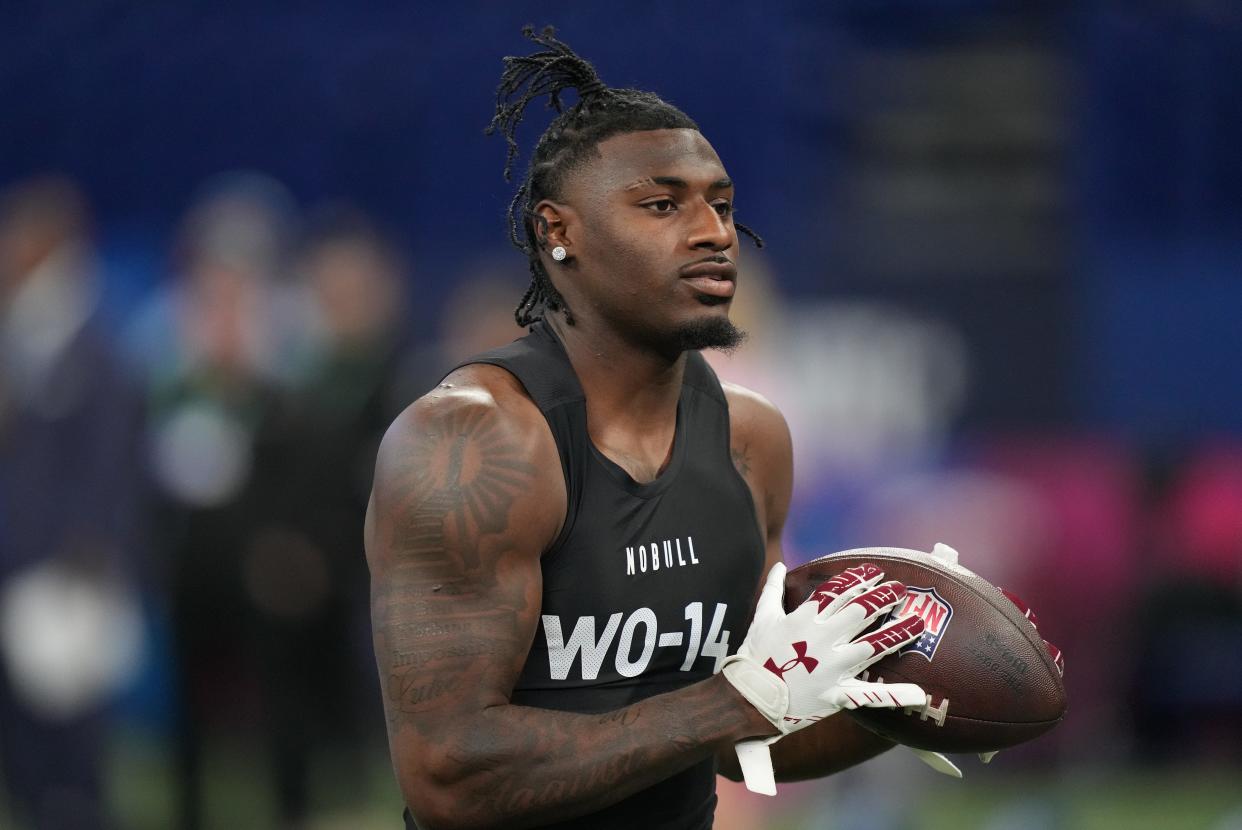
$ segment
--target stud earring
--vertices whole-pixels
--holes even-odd
[[[555,246],[552,251],[552,257],[555,261],[560,262],[565,260],[567,256],[567,252],[565,248],[561,246]]]

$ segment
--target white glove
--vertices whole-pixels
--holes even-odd
[[[783,605],[785,566],[779,563],[772,568],[759,599],[754,619],[738,652],[725,659],[722,671],[733,686],[781,731],[770,739],[740,742],[736,748],[748,789],[772,795],[776,792],[768,746],[786,734],[800,730],[843,709],[863,707],[897,708],[923,705],[927,697],[919,686],[906,683],[883,684],[860,681],[855,676],[885,655],[919,638],[925,626],[916,615],[897,620],[864,637],[859,634],[904,599],[905,587],[895,581],[879,584],[884,575],[874,564],[852,567],[817,587],[798,608],[786,615]]]

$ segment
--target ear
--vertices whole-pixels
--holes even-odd
[[[532,220],[536,239],[541,249],[548,250],[557,246],[563,246],[571,255],[573,251],[571,240],[572,231],[575,224],[575,217],[571,208],[567,205],[544,199],[534,206]]]

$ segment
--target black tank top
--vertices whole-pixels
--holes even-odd
[[[510,698],[514,704],[582,713],[606,712],[704,679],[718,671],[721,661],[740,646],[762,570],[765,549],[750,491],[731,461],[728,404],[715,374],[697,351],[687,353],[671,460],[655,481],[640,484],[595,448],[588,435],[585,396],[562,345],[548,326],[538,322],[527,336],[461,364],[486,363],[504,368],[517,378],[548,421],[557,446],[567,486],[567,517],[562,531],[542,559],[543,590],[541,616],[530,653]],[[714,759],[707,759],[600,812],[551,826],[558,828],[693,830],[711,827],[716,803]]]

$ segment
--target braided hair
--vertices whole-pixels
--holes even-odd
[[[527,256],[532,280],[515,310],[515,322],[524,327],[542,318],[545,311],[563,310],[568,324],[573,325],[573,317],[538,256],[540,242],[534,227],[543,220],[533,209],[542,199],[557,199],[567,175],[586,160],[597,155],[596,145],[615,134],[662,129],[699,129],[697,124],[680,110],[649,91],[606,87],[592,65],[555,37],[555,30],[550,26],[537,33],[528,25],[522,34],[543,49],[531,55],[504,57],[505,65],[497,91],[495,115],[485,131],[488,135],[500,131],[508,145],[504,171],[505,180],[509,182],[518,150],[515,134],[532,99],[547,94],[549,107],[558,113],[537,141],[525,178],[518,188],[507,210],[507,227],[511,243]],[[737,221],[734,225],[762,248],[762,238]],[[567,109],[561,99],[565,90],[575,89],[577,101]]]

